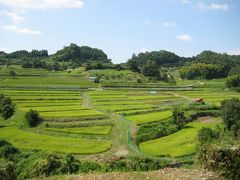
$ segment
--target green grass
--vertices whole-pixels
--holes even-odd
[[[40,87],[45,89],[50,87],[65,88],[80,88],[95,87],[97,86],[94,82],[89,82],[87,76],[79,74],[63,73],[63,71],[58,72],[51,72],[43,70],[44,71],[39,71],[39,75],[38,73],[34,73],[32,74],[30,73],[35,71],[33,70],[30,72],[27,72],[28,71],[27,69],[21,69],[21,73],[17,71],[17,76],[14,78],[7,75],[9,74],[0,70],[0,74],[4,75],[2,80],[1,83],[0,87],[4,87],[13,88],[18,87],[27,88],[36,87],[40,88]],[[28,75],[24,74],[25,70]],[[10,67],[8,71],[9,72],[10,71]]]
[[[106,135],[110,133],[111,127],[112,126],[90,126],[86,127],[72,128],[61,128],[63,129],[57,128],[43,128],[46,130],[50,131],[61,132],[75,134],[89,134],[102,135]]]
[[[5,139],[13,144],[15,147],[23,149],[38,149],[47,151],[51,151],[64,153],[83,154],[93,154],[103,152],[109,150],[111,147],[111,142],[107,140],[95,140],[91,139],[73,138],[58,137],[45,135],[41,134],[37,134],[14,128],[10,127],[5,127],[7,128],[1,128],[0,138]]]
[[[94,110],[88,109],[90,110],[73,110],[65,111],[49,112],[41,112],[40,115],[47,118],[54,118],[67,117],[65,118],[70,117],[84,117],[93,116],[104,115],[104,113]]]
[[[74,111],[91,110],[83,106],[77,105],[67,105],[66,103],[64,107],[64,105],[60,106],[48,106],[38,107],[34,107],[31,109],[37,110],[39,112],[54,112],[61,111],[59,112],[66,111]],[[27,107],[21,107],[23,108],[19,108],[24,111],[27,111],[31,108]]]
[[[119,111],[130,110],[143,109],[147,108],[151,108],[154,106],[147,104],[138,104],[136,105],[118,105],[102,106],[95,106],[99,109],[101,109],[114,112],[115,111]]]
[[[107,83],[111,82],[111,84],[115,82],[118,83],[125,82],[123,83],[130,82],[136,83],[138,78],[144,81],[147,81],[147,78],[146,78],[142,75],[141,74],[132,72],[133,71],[125,70],[119,71],[111,69],[106,69],[104,70],[90,70],[89,73],[92,76],[98,76],[102,78],[103,83]]]
[[[161,121],[171,117],[172,113],[171,111],[162,111],[158,112],[143,114],[129,116],[126,116],[127,119],[130,120],[139,125],[140,124],[148,123],[157,121]]]
[[[163,156],[178,157],[190,155],[194,154],[196,151],[196,144],[198,131],[203,127],[215,128],[215,127],[220,124],[216,122],[208,123],[196,122],[192,122],[187,124],[186,128],[183,129],[171,135],[161,138],[145,142],[140,144],[139,147],[143,153],[153,156]]]

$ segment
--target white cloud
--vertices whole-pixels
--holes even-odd
[[[0,10],[0,15],[2,15],[6,16],[11,19],[14,23],[20,23],[24,21],[24,18],[23,17],[18,15],[17,13],[5,10],[1,11]]]
[[[182,35],[178,35],[176,38],[179,40],[187,42],[191,42],[193,40],[191,36],[187,34],[180,34]]]
[[[19,9],[43,9],[41,10],[49,9],[68,8],[80,8],[84,5],[83,0],[0,0],[0,4],[4,6],[11,7]]]
[[[218,10],[227,11],[229,9],[229,5],[227,4],[212,3],[208,4],[199,3],[198,6],[198,8],[205,10]]]
[[[17,32],[23,34],[27,34],[38,35],[42,34],[40,31],[36,30],[34,30],[26,28],[21,28],[23,29],[18,29]]]
[[[145,53],[149,51],[148,49],[144,48],[140,49],[141,54],[142,53]]]
[[[18,28],[17,26],[13,25],[0,25],[0,29],[3,30],[7,31],[11,31],[21,34],[27,34],[34,35],[38,35],[42,34],[41,32],[37,30],[33,30],[28,28]]]
[[[231,50],[228,51],[227,54],[232,55],[240,55],[240,47],[239,49],[235,49]]]
[[[191,0],[181,0],[182,5],[183,4],[187,4],[191,3]]]
[[[165,27],[175,27],[176,25],[176,23],[172,22],[165,22],[161,24]]]
[[[14,25],[0,25],[0,29],[8,31],[16,31],[18,28]]]

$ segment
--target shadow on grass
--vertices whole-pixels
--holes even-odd
[[[186,127],[185,125],[183,129],[187,129],[194,128],[193,126],[186,125]]]

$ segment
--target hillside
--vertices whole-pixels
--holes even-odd
[[[179,69],[168,69],[174,77],[175,83],[162,81],[128,70],[104,69],[96,69],[88,70],[84,67],[55,71],[39,68],[24,68],[18,65],[0,66],[0,108],[1,112],[0,123],[0,169],[4,178],[17,178],[21,179],[71,174],[81,175],[72,178],[81,178],[83,173],[99,173],[95,175],[87,175],[83,178],[91,178],[95,176],[102,178],[122,177],[124,179],[128,174],[115,172],[140,172],[142,178],[149,177],[153,179],[157,176],[193,178],[193,174],[197,173],[201,176],[206,177],[200,167],[193,171],[180,169],[173,169],[159,170],[169,167],[195,167],[195,164],[201,164],[208,169],[222,173],[226,176],[230,175],[237,176],[236,168],[230,168],[222,169],[221,164],[225,165],[219,158],[214,166],[205,161],[204,153],[198,153],[201,151],[208,152],[210,156],[213,150],[218,157],[219,150],[215,147],[228,147],[233,157],[237,156],[238,151],[232,153],[232,148],[238,150],[239,143],[238,138],[238,126],[234,124],[226,124],[229,115],[236,113],[234,117],[238,117],[238,101],[232,98],[240,98],[240,94],[234,89],[226,89],[226,78],[210,79],[180,79]],[[233,158],[226,162],[234,163],[223,167],[239,166],[238,161]],[[99,83],[88,80],[91,76],[100,78]],[[139,173],[130,173],[133,178],[137,177]],[[229,158],[227,150],[225,158]],[[224,110],[226,116],[221,116]],[[200,132],[204,134],[200,137]],[[205,145],[210,148],[205,149]],[[220,108],[224,105],[225,109]]]

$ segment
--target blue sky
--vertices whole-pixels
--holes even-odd
[[[10,0],[0,0],[0,49],[9,52],[22,49],[30,50],[35,49],[47,49],[50,54],[73,42],[81,46],[85,45],[102,49],[107,53],[114,63],[125,62],[134,53],[156,50],[168,50],[182,56],[192,56],[197,54],[206,49],[231,54],[240,54],[240,0],[131,0],[123,0],[119,1],[109,0]]]

